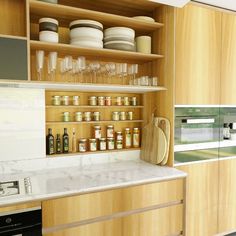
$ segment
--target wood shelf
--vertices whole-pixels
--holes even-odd
[[[123,106],[125,105],[119,106],[114,106],[116,105],[108,106],[96,106],[82,105],[76,106],[72,105],[66,106],[62,105],[58,106],[52,105],[46,105],[46,108],[59,108],[57,109],[68,108],[72,109],[75,108],[83,108],[100,109],[107,109],[112,108],[117,109],[121,108],[122,109],[128,108],[135,109],[142,109],[145,107],[143,106]]]
[[[1,80],[0,83],[0,87],[4,87],[25,88],[30,88],[41,89],[39,88],[50,90],[76,91],[93,92],[109,92],[130,93],[136,93],[141,94],[145,93],[161,91],[165,91],[167,89],[164,87],[160,87],[142,86],[122,85],[92,84],[80,84],[68,83],[54,82],[50,82],[42,81],[44,82],[34,81],[19,81],[5,80]]]
[[[59,125],[63,124],[67,125],[76,124],[82,124],[80,125],[87,124],[93,124],[102,123],[100,124],[109,123],[142,123],[145,121],[141,120],[128,120],[120,121],[122,120],[117,121],[109,120],[103,121],[105,120],[100,120],[102,121],[84,121],[78,122],[74,121],[70,122],[56,121],[50,121],[46,122],[46,125]]]
[[[139,20],[129,17],[123,16],[102,12],[91,10],[62,5],[58,4],[53,4],[41,2],[39,1],[31,0],[30,5],[31,19],[35,21],[42,17],[50,17],[55,18],[60,21],[60,25],[68,27],[70,22],[74,20],[81,19],[87,19],[96,20],[100,22],[106,26],[123,26],[130,27],[139,32],[146,33],[154,31],[163,26],[163,23],[154,22],[150,22]],[[106,3],[109,4],[111,3]]]
[[[67,44],[55,43],[50,43],[33,40],[30,41],[31,50],[44,50],[48,52],[52,51],[56,51],[62,56],[68,55],[75,56],[81,55],[95,59],[99,60],[104,59],[123,60],[142,63],[147,62],[154,61],[158,59],[163,58],[163,55],[153,54],[147,54],[136,52],[125,51],[108,49],[89,48],[85,48]]]
[[[0,38],[14,39],[23,40],[27,40],[27,37],[21,36],[10,35],[4,34],[0,34]]]
[[[73,152],[67,153],[63,153],[50,155],[46,155],[46,157],[54,157],[52,158],[56,157],[71,156],[85,155],[92,154],[96,154],[115,152],[133,151],[137,150],[141,150],[141,148],[126,148],[128,149],[123,148],[123,149],[106,150],[102,151],[98,150],[99,151],[93,151],[81,152],[71,153]]]

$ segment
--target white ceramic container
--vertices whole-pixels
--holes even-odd
[[[135,37],[135,31],[133,29],[126,27],[110,27],[112,28],[107,28],[104,32],[105,37],[117,37],[122,36],[131,38],[131,39]]]
[[[138,36],[140,37],[136,37],[136,51],[142,53],[151,54],[151,37],[149,36]]]
[[[48,42],[54,43],[58,43],[59,41],[59,37],[58,33],[50,31],[40,31],[39,34],[39,41]]]
[[[88,37],[99,40],[103,40],[103,32],[100,30],[92,28],[86,27],[78,27],[80,28],[75,28],[71,30],[70,31],[70,38],[73,39],[81,37]]]

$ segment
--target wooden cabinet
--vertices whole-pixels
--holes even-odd
[[[219,163],[219,233],[235,231],[236,229],[236,186],[235,182],[236,178],[236,159],[230,159],[226,160],[220,160]]]
[[[221,57],[222,61],[221,66],[221,103],[219,104],[226,105],[235,105],[236,103],[236,47],[235,43],[236,41],[236,14],[222,13],[222,50]]]
[[[198,164],[186,165],[177,168],[188,174],[186,187],[187,191],[186,198],[186,236],[211,236],[217,234],[218,228],[218,165],[218,161],[211,162]]]
[[[156,183],[99,192],[45,201],[42,203],[43,225],[43,229],[44,235],[63,235],[67,236],[76,235],[94,235],[94,231],[98,235],[125,235],[145,235],[149,236],[154,235],[179,235],[183,229],[184,219],[184,205],[183,207],[185,183],[183,179],[178,179],[165,182]]]
[[[176,53],[175,61],[176,67],[176,84],[175,88],[176,94],[176,99],[175,104],[179,105],[184,104],[219,104],[219,100],[221,56],[221,12],[204,7],[197,6],[189,4],[183,8],[176,10],[176,43],[175,47]]]

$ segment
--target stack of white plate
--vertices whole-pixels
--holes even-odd
[[[115,49],[129,51],[134,51],[135,49],[135,45],[134,40],[135,36],[135,32],[133,29],[126,27],[110,27],[112,28],[107,28],[104,32],[104,47],[110,49]]]
[[[72,22],[71,22],[69,26],[70,28],[70,44],[75,45],[82,47],[102,48],[103,48],[103,25],[99,22],[92,20],[76,20]]]

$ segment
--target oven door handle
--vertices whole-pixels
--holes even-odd
[[[211,124],[215,123],[215,119],[213,118],[201,118],[197,119],[182,119],[182,123],[193,124]]]

